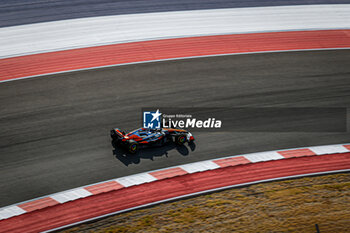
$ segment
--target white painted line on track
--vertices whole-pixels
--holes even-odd
[[[147,173],[140,173],[142,174],[138,174],[124,177],[116,179],[114,180],[116,181],[125,187],[129,187],[135,185],[139,185],[139,184],[151,182],[157,180],[156,178],[151,175]]]
[[[76,189],[75,189],[63,192],[49,196],[53,199],[60,203],[64,203],[70,201],[86,197],[91,195],[93,194],[83,188],[78,188]]]
[[[0,220],[9,218],[15,216],[20,215],[24,213],[26,213],[26,211],[19,207],[15,205],[11,206],[0,209]]]
[[[309,149],[318,155],[326,154],[339,153],[345,153],[350,151],[341,145],[330,145],[328,146],[322,146],[310,147]]]
[[[279,154],[275,151],[270,151],[272,152],[267,152],[253,153],[246,155],[244,155],[245,158],[254,163],[259,162],[274,160],[285,159],[282,155]]]
[[[221,167],[215,163],[211,161],[202,161],[204,162],[199,162],[183,165],[179,167],[181,168],[189,173],[201,172],[202,171],[211,170],[216,169]]]

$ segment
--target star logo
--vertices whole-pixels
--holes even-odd
[[[151,114],[153,117],[151,121],[152,122],[157,119],[158,120],[159,120],[159,116],[161,116],[161,113],[159,113],[159,109],[156,109],[158,110],[154,113],[151,113]]]
[[[158,108],[157,111],[147,111],[143,112],[143,126],[144,128],[155,129],[159,129],[161,126],[161,119],[162,112],[161,114]]]

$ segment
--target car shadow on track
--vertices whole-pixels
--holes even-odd
[[[136,154],[131,154],[127,152],[122,148],[116,147],[114,147],[113,154],[119,160],[126,166],[130,165],[131,164],[139,164],[142,158],[143,159],[147,159],[154,160],[154,157],[160,157],[164,156],[168,157],[168,152],[174,150],[175,150],[180,154],[184,156],[185,156],[189,155],[190,151],[194,151],[196,149],[196,145],[194,142],[190,143],[187,145],[178,145],[172,142],[168,142],[168,143],[164,145],[159,147],[147,148],[140,149]]]

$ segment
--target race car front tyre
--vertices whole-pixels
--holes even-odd
[[[186,135],[180,134],[181,135],[176,135],[175,139],[175,143],[179,145],[183,145],[186,141]]]
[[[129,140],[127,145],[127,149],[129,153],[133,154],[137,153],[138,149],[139,149],[139,145],[136,141],[132,140]]]

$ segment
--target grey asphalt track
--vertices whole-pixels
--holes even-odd
[[[167,107],[290,107],[350,107],[350,50],[336,50],[334,51],[319,51],[240,55],[158,62],[76,72],[8,82],[0,84],[0,207],[57,192],[101,181],[142,172],[187,163],[238,154],[287,148],[349,142],[350,133],[240,133],[226,132],[213,133],[198,132],[196,136],[196,148],[185,147],[175,148],[170,145],[163,148],[142,150],[140,154],[129,159],[123,157],[119,151],[113,152],[109,135],[110,128],[117,127],[129,130],[139,127],[141,123],[141,108],[150,106]]]

